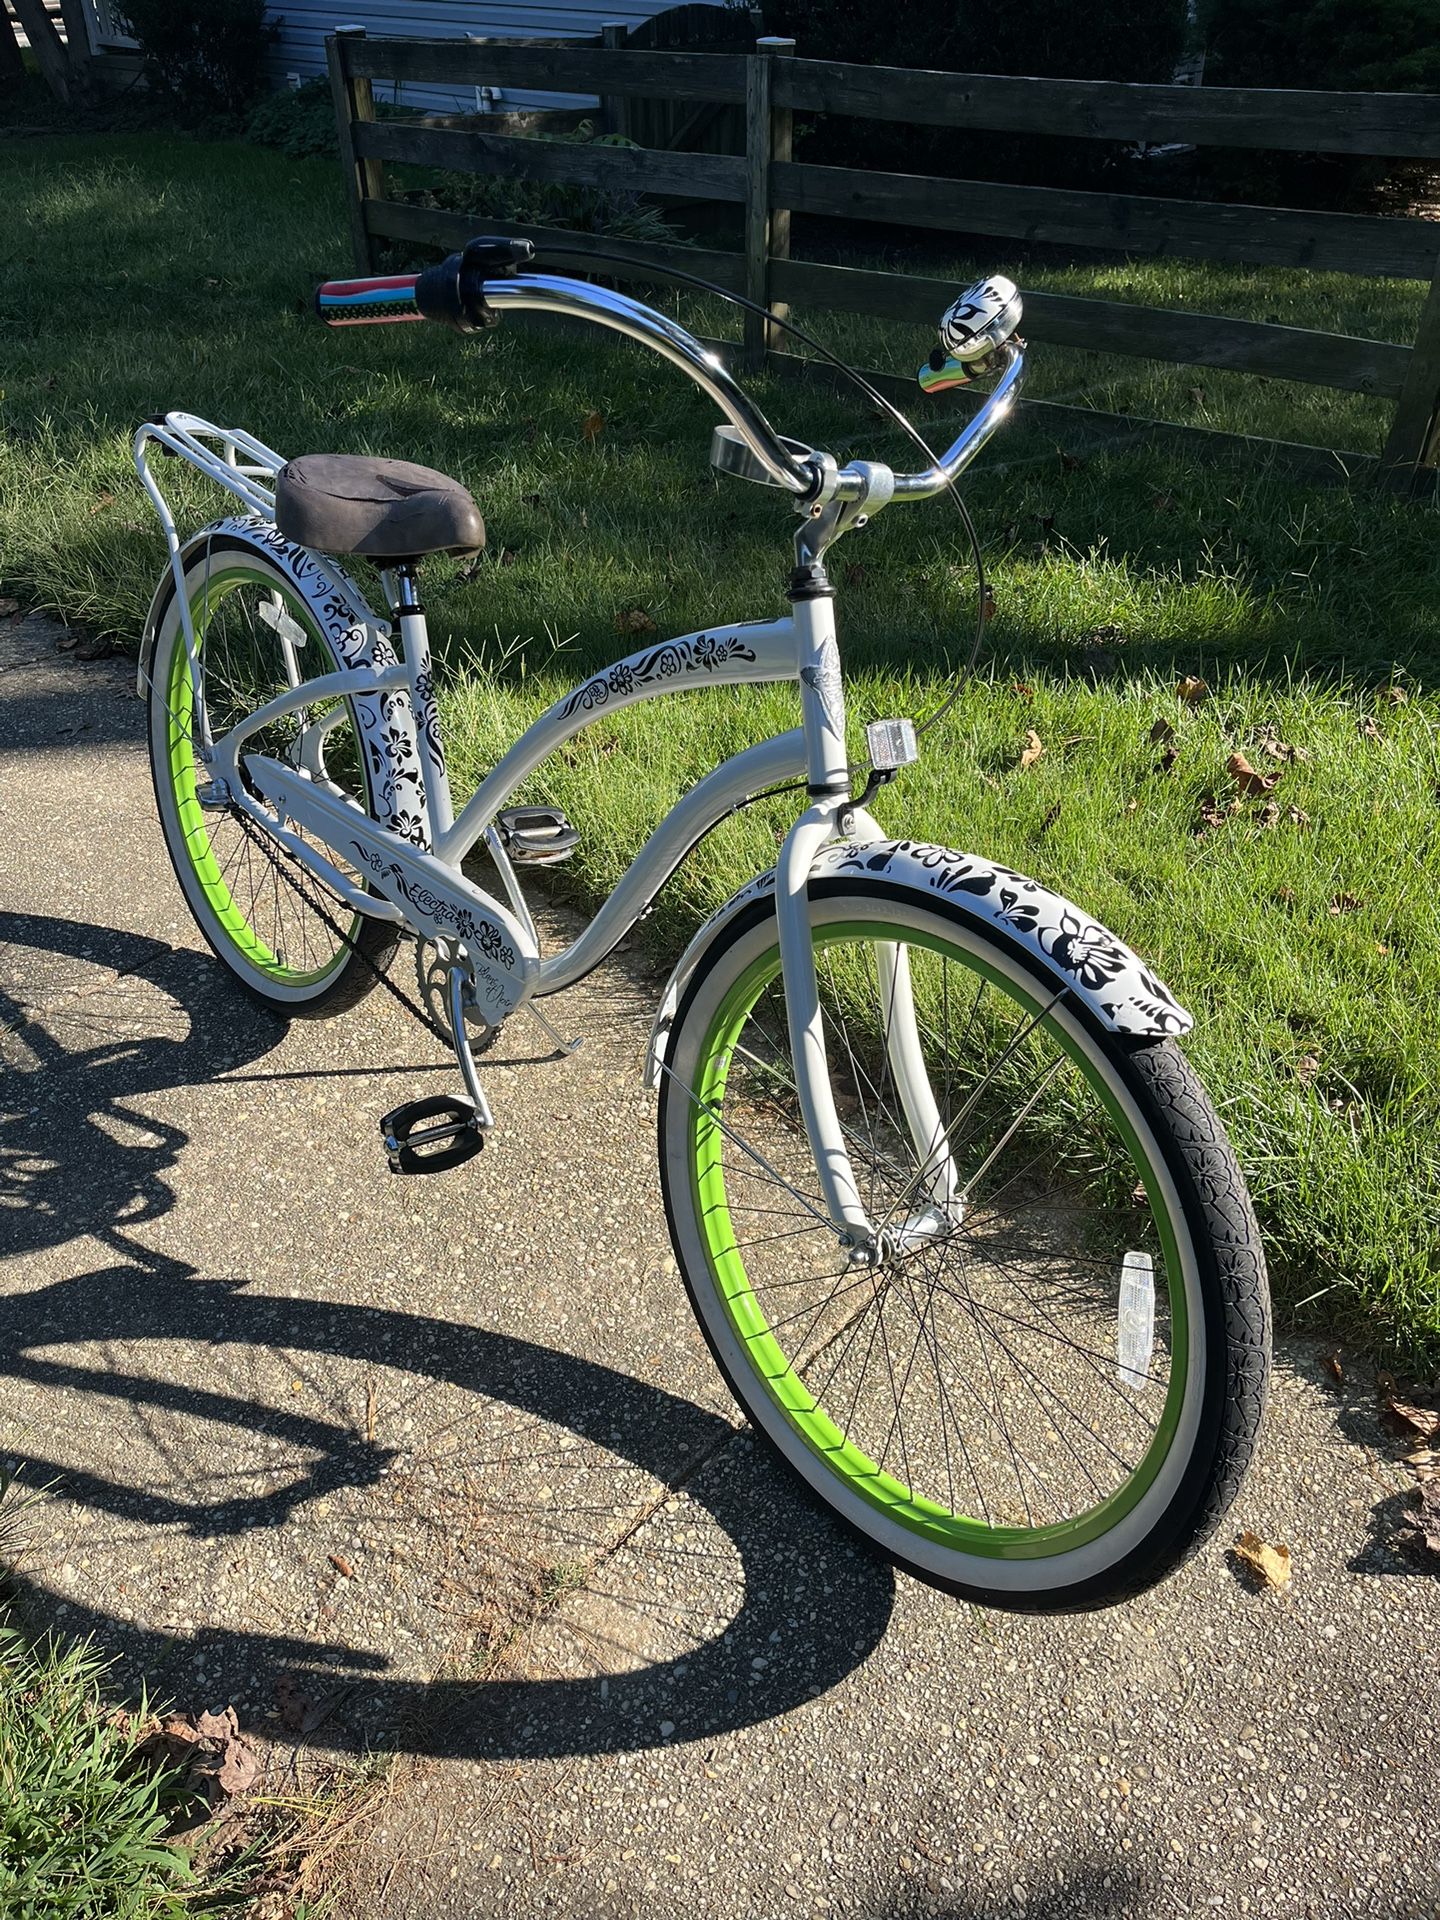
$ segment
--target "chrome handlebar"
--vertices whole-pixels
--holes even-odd
[[[669,317],[619,292],[557,275],[517,274],[484,282],[484,301],[493,311],[528,310],[596,323],[651,348],[686,373],[714,402],[729,423],[712,437],[711,461],[725,471],[777,487],[795,496],[797,504],[860,498],[873,488],[875,469],[869,462],[838,469],[830,456],[779,435],[715,353]],[[942,491],[973,460],[1008,415],[1024,377],[1024,353],[1019,345],[1009,340],[997,349],[1005,364],[995,388],[942,457],[922,473],[894,474],[893,498],[923,499]]]
[[[520,309],[589,320],[648,346],[687,373],[715,403],[752,452],[769,482],[799,496],[818,491],[818,476],[772,428],[762,412],[728,372],[720,358],[674,320],[619,292],[559,276],[520,274],[484,283],[484,302],[497,313]]]
[[[1023,383],[1025,362],[1023,346],[1010,340],[999,351],[1006,363],[999,379],[983,405],[936,464],[921,474],[895,475],[895,498],[928,498],[951,484],[979,453],[1007,417]]]

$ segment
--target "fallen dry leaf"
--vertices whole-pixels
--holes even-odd
[[[1381,1386],[1382,1411],[1387,1420],[1403,1432],[1427,1441],[1440,1437],[1440,1411],[1422,1407],[1400,1396],[1389,1375],[1381,1375],[1380,1380],[1391,1384]]]
[[[1207,698],[1209,691],[1208,685],[1200,676],[1186,675],[1181,678],[1176,689],[1177,695],[1182,702],[1192,705],[1199,704]]]
[[[1384,691],[1382,697],[1386,703],[1396,707],[1408,704],[1410,695],[1404,687],[1392,683]]]
[[[1123,809],[1123,813],[1127,816],[1133,815],[1139,809],[1139,798],[1132,796]]]
[[[1312,1085],[1320,1070],[1320,1062],[1315,1055],[1306,1053],[1297,1060],[1294,1067],[1295,1076],[1304,1085]]]
[[[1270,1545],[1252,1531],[1247,1530],[1240,1535],[1233,1550],[1236,1556],[1257,1578],[1267,1590],[1275,1591],[1284,1588],[1290,1581],[1292,1570],[1292,1555],[1287,1545]]]
[[[114,503],[115,496],[113,492],[107,490],[100,493],[90,507],[89,512],[92,517]]]
[[[1362,738],[1373,740],[1383,738],[1382,730],[1371,716],[1364,716],[1356,721],[1357,729]]]
[[[1308,762],[1312,756],[1308,749],[1290,744],[1280,739],[1270,731],[1261,736],[1259,743],[1261,750],[1269,756],[1287,763]]]
[[[1292,803],[1287,806],[1286,815],[1288,823],[1298,828],[1307,827],[1310,823],[1310,816],[1303,809]]]
[[[1057,800],[1048,810],[1040,824],[1039,831],[1044,832],[1054,825],[1061,812],[1061,805]]]
[[[199,1741],[200,1735],[191,1718],[185,1715],[171,1714],[162,1719],[156,1732],[143,1744],[156,1757],[180,1761]]]
[[[0,601],[0,617],[11,615],[19,611],[19,601],[10,597],[2,597]]]
[[[1019,770],[1025,772],[1044,756],[1045,748],[1038,734],[1033,730],[1027,730],[1025,744],[1021,752],[1018,763]]]
[[[261,1770],[259,1757],[246,1742],[238,1738],[232,1738],[225,1744],[220,1766],[215,1776],[216,1783],[222,1793],[232,1797],[248,1790],[258,1780]]]
[[[1152,745],[1157,745],[1170,740],[1174,737],[1175,730],[1172,724],[1163,717],[1155,719],[1149,734],[1149,740]]]
[[[200,1738],[218,1740],[222,1743],[238,1734],[238,1718],[232,1705],[219,1714],[203,1711],[195,1718],[195,1731]]]
[[[605,427],[604,416],[598,411],[592,410],[585,415],[581,427],[582,436],[586,442],[593,443],[599,438]]]
[[[614,622],[617,633],[622,635],[631,634],[650,634],[657,631],[656,623],[644,609],[632,606],[622,609],[616,613]]]
[[[1322,1358],[1322,1367],[1338,1385],[1343,1385],[1344,1379],[1344,1371],[1339,1350],[1335,1350]]]
[[[332,1565],[341,1576],[347,1579],[353,1579],[355,1576],[352,1564],[342,1555],[331,1553],[327,1556]]]
[[[1034,696],[1033,687],[1017,680],[1012,682],[1010,690],[1013,696],[1028,703],[1033,702]]]
[[[1405,1517],[1406,1524],[1401,1533],[1402,1542],[1414,1552],[1440,1559],[1440,1478],[1424,1480],[1415,1491],[1415,1506]]]
[[[280,1723],[283,1729],[292,1732],[304,1731],[316,1710],[316,1702],[293,1675],[281,1674],[274,1683]]]
[[[1440,1476],[1440,1447],[1417,1447],[1404,1456],[1404,1463],[1423,1482]]]
[[[1328,911],[1333,915],[1340,915],[1359,910],[1364,904],[1363,900],[1350,891],[1336,892],[1329,903]]]
[[[1228,757],[1226,765],[1228,771],[1237,782],[1242,792],[1248,796],[1268,794],[1282,777],[1278,774],[1261,775],[1252,766],[1245,755],[1237,750]]]
[[[995,618],[997,610],[997,603],[992,587],[987,583],[983,599],[979,611],[981,623],[987,624]]]
[[[1154,771],[1158,773],[1168,773],[1172,771],[1178,762],[1180,756],[1177,748],[1172,744],[1167,744],[1156,761]]]
[[[1277,825],[1280,818],[1280,810],[1277,802],[1272,797],[1256,810],[1254,817],[1257,825],[1266,830],[1272,829]]]
[[[1188,397],[1194,405],[1199,406],[1204,404],[1206,397],[1206,389],[1202,386],[1194,386],[1188,389]]]
[[[1243,810],[1244,800],[1238,797],[1222,808],[1213,794],[1201,795],[1197,824],[1194,829],[1196,837],[1201,837],[1206,832],[1223,826]]]

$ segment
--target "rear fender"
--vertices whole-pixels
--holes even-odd
[[[1033,969],[1078,1000],[1111,1032],[1140,1040],[1180,1035],[1192,1029],[1194,1019],[1132,949],[1070,902],[1029,877],[974,855],[914,840],[832,844],[816,858],[811,879],[883,880],[888,887],[901,886],[929,905],[939,895],[973,921],[996,928],[1025,953]],[[653,1026],[644,1083],[656,1087],[665,1061],[671,1028],[683,992],[700,963],[735,918],[758,899],[773,897],[776,878],[773,869],[758,876],[714,913],[696,934],[668,981]]]
[[[283,537],[273,523],[255,514],[228,518],[202,529],[180,548],[181,574],[185,574],[213,541],[222,537],[248,546],[285,576],[289,588],[328,638],[341,669],[383,669],[397,662],[387,624],[373,613],[357,586],[333,561]],[[411,697],[403,686],[352,698],[368,761],[377,817],[410,842],[421,844],[425,837],[424,787],[418,763]],[[137,694],[145,699],[149,688],[159,624],[176,589],[172,572],[167,569],[156,590],[143,629],[137,675]]]

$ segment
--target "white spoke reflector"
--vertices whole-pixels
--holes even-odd
[[[1119,1373],[1123,1383],[1138,1391],[1146,1385],[1154,1342],[1154,1278],[1152,1258],[1146,1251],[1126,1251],[1122,1264],[1117,1335]]]
[[[295,647],[303,646],[307,639],[306,630],[290,616],[277,596],[273,600],[260,602],[257,606],[256,611],[261,620],[275,631],[278,637]]]

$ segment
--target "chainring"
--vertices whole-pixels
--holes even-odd
[[[415,963],[418,994],[426,1015],[444,1038],[453,1046],[453,1035],[449,1011],[449,975],[455,952],[453,943],[417,938],[415,942]],[[466,1006],[466,1033],[472,1056],[478,1056],[489,1050],[499,1038],[501,1025],[486,1022],[476,1006]]]

